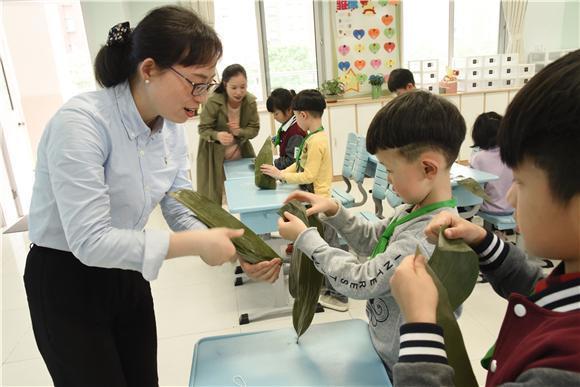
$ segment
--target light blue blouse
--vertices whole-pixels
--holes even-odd
[[[37,161],[29,220],[29,239],[37,245],[72,252],[80,261],[89,266],[126,269],[141,272],[146,281],[155,279],[168,251],[170,232],[166,230],[144,230],[148,217],[159,202],[164,216],[172,230],[205,229],[204,225],[196,219],[190,211],[168,196],[168,192],[192,187],[187,177],[187,148],[183,128],[170,121],[158,119],[158,130],[153,133],[139,115],[127,82],[113,87],[76,96],[66,103],[47,124],[38,147]]]

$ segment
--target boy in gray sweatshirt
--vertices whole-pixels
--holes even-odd
[[[321,219],[342,235],[356,254],[370,257],[366,262],[360,263],[357,256],[330,246],[322,239],[315,228],[309,228],[299,219],[288,212],[279,222],[279,230],[282,237],[295,241],[295,246],[311,258],[317,269],[327,277],[338,292],[355,299],[367,299],[367,311],[371,339],[376,350],[385,364],[389,375],[398,358],[399,338],[399,328],[404,322],[398,307],[390,292],[389,280],[402,257],[414,253],[417,247],[428,257],[434,249],[425,238],[424,229],[434,215],[445,209],[455,211],[455,202],[452,197],[449,170],[457,156],[466,131],[465,122],[457,108],[445,99],[423,91],[415,91],[397,97],[380,110],[371,122],[366,139],[367,150],[376,156],[387,169],[389,182],[406,204],[396,207],[393,217],[373,223],[350,213],[335,200],[299,191],[292,193],[286,200],[296,199],[313,205],[307,210],[308,215],[319,213]]]

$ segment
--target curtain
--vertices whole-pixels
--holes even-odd
[[[209,0],[185,0],[180,2],[182,5],[188,7],[198,14],[202,19],[211,26],[215,28],[215,19],[213,1]]]
[[[528,0],[502,0],[501,4],[506,24],[507,31],[506,53],[518,53],[521,61],[523,61],[523,47],[524,49],[523,41],[524,23]]]

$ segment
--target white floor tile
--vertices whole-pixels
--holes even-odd
[[[8,310],[2,311],[2,364],[9,360],[10,356],[16,347],[26,334],[32,330],[32,326],[28,309],[16,309],[12,310]]]
[[[32,359],[34,360],[29,360],[4,364],[2,366],[2,386],[52,386],[52,380],[48,371],[42,359]]]

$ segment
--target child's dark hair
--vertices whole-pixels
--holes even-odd
[[[580,180],[577,176],[580,165],[579,149],[580,145],[580,49],[570,53],[547,66],[534,76],[517,94],[508,107],[499,129],[498,142],[502,161],[512,169],[517,168],[525,159],[530,161],[546,172],[551,192],[564,205],[580,192]]]
[[[239,64],[233,64],[228,66],[223,70],[222,75],[221,81],[217,88],[214,92],[223,94],[226,93],[226,85],[229,80],[236,75],[241,74],[247,79],[247,75],[245,70],[243,66]]]
[[[368,151],[374,155],[378,150],[396,149],[409,161],[415,160],[424,150],[433,149],[438,150],[444,154],[449,168],[457,157],[466,132],[465,122],[457,107],[445,99],[425,91],[418,90],[400,95],[379,110],[370,124],[366,138],[366,146]]]
[[[270,96],[267,98],[266,105],[268,112],[273,113],[276,109],[284,112],[291,108],[293,98],[297,95],[294,90],[289,90],[282,88],[278,88],[273,90]]]
[[[502,116],[493,111],[480,114],[476,119],[474,123],[472,133],[473,147],[478,147],[484,150],[488,150],[497,146],[497,136]]]
[[[326,107],[326,102],[323,95],[317,90],[313,89],[307,89],[300,92],[295,96],[292,102],[292,109],[296,111],[306,111],[314,117],[321,117]]]
[[[389,75],[387,84],[390,92],[394,92],[399,89],[405,88],[410,83],[415,86],[415,81],[412,72],[407,69],[400,68],[392,71]]]
[[[150,11],[126,37],[101,47],[95,59],[94,69],[96,81],[103,87],[112,87],[129,79],[134,75],[139,63],[148,58],[152,58],[160,68],[166,69],[176,64],[185,66],[211,64],[216,62],[222,56],[222,44],[215,31],[192,11],[186,8],[178,6],[163,6]]]

